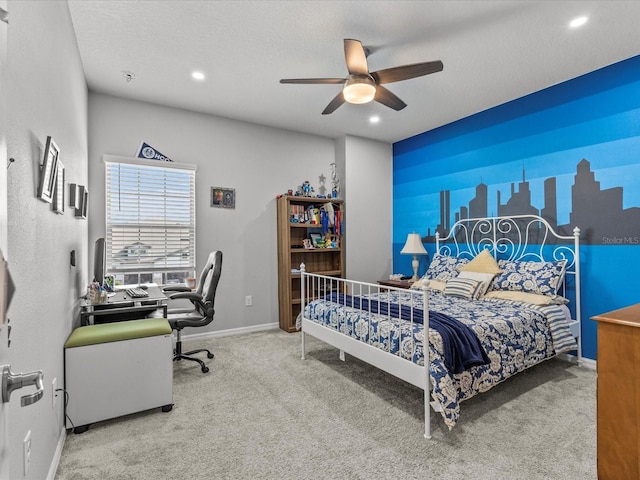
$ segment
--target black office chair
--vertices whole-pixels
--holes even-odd
[[[209,369],[202,360],[190,356],[202,352],[206,352],[209,359],[214,358],[213,353],[206,349],[200,349],[182,353],[181,330],[186,327],[203,327],[212,322],[215,313],[214,309],[215,295],[221,273],[222,257],[222,251],[213,251],[209,256],[200,276],[197,288],[195,292],[183,286],[168,286],[163,289],[165,293],[176,292],[169,295],[169,299],[189,299],[193,305],[193,309],[168,309],[167,316],[169,323],[176,332],[177,336],[173,360],[178,361],[182,359],[198,362],[203,373],[207,373]]]

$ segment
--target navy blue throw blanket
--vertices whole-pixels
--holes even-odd
[[[474,366],[489,364],[490,360],[475,333],[470,327],[452,317],[439,312],[429,311],[429,326],[438,332],[442,336],[444,355],[444,362],[447,369],[454,374],[460,373]],[[422,309],[412,308],[408,305],[401,305],[337,293],[333,293],[324,298],[330,301],[343,305],[382,315],[387,315],[416,323],[423,324],[424,313]]]

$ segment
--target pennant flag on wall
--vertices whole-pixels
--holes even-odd
[[[137,156],[139,158],[160,160],[164,161],[173,162],[172,160],[155,149],[148,144],[143,141],[140,146]]]

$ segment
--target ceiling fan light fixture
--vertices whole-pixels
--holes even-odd
[[[376,83],[370,75],[350,75],[345,84],[343,90],[344,100],[353,104],[362,104],[370,102],[374,99],[376,92]]]

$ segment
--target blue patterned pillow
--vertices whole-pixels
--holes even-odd
[[[499,260],[498,264],[503,273],[497,275],[492,284],[491,290],[521,291],[524,292],[545,295],[553,297],[557,295],[559,286],[560,286],[564,277],[566,260],[562,260],[553,262],[535,262],[521,261]]]
[[[459,272],[458,268],[470,261],[465,258],[459,258],[435,253],[429,267],[425,275],[428,280],[436,280],[442,282],[446,282],[451,278],[457,276]]]

